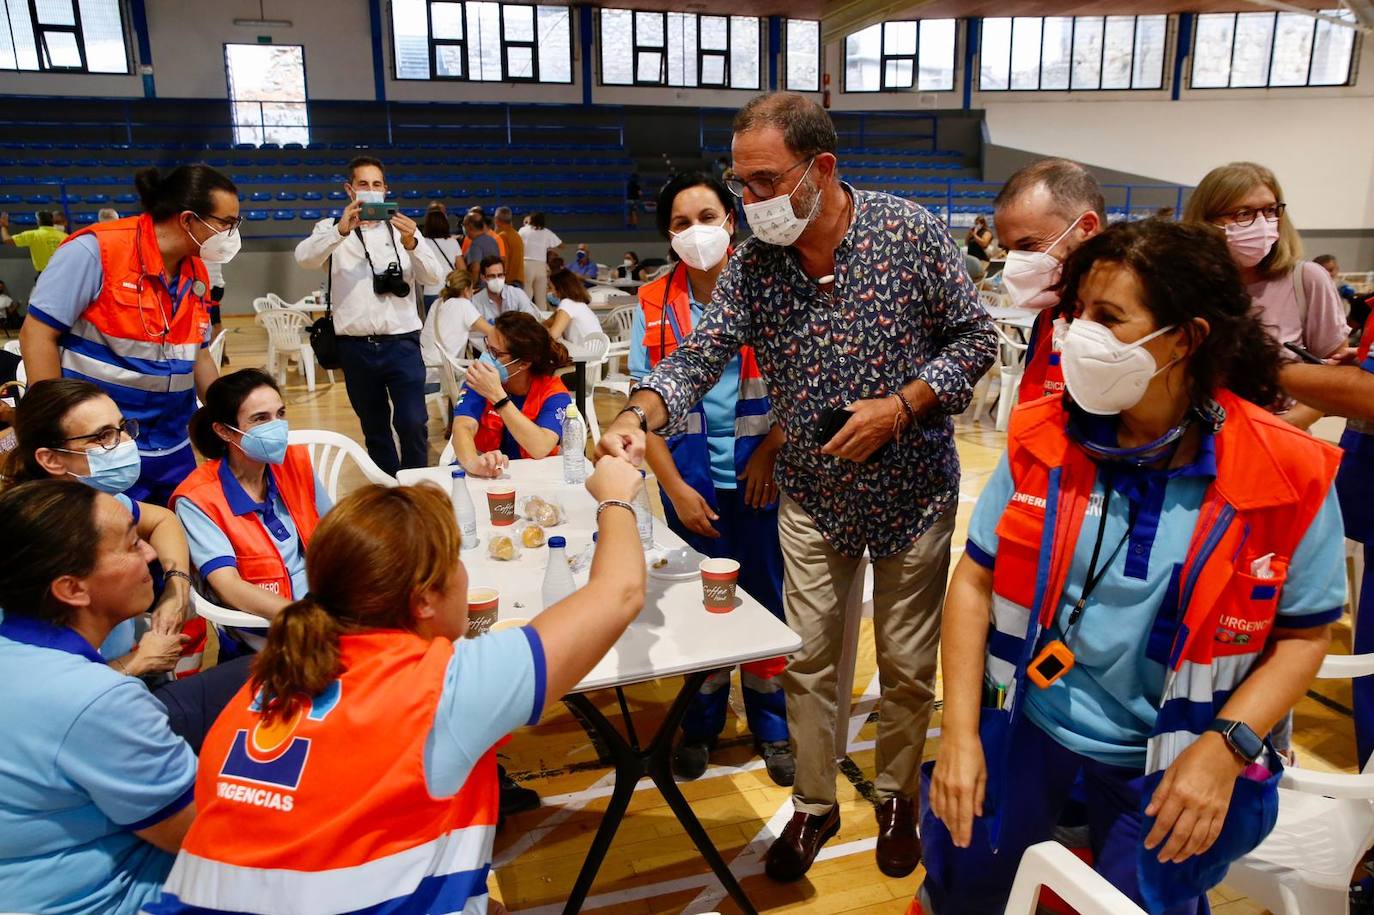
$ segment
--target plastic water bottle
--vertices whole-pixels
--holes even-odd
[[[636,520],[643,549],[647,551],[653,548],[654,542],[653,516],[649,501],[646,479],[646,471],[640,470],[642,485],[632,503],[635,510]]]
[[[570,484],[580,484],[584,482],[586,474],[585,461],[585,452],[587,428],[575,405],[570,404],[566,410],[562,426],[561,448],[562,452],[564,482]]]
[[[589,569],[593,561],[599,535],[599,532],[594,532],[592,542],[572,560],[571,565],[572,571],[579,574]]]
[[[476,511],[467,486],[465,471],[460,468],[452,470],[451,498],[457,523],[462,537],[462,547],[464,551],[474,548],[478,545]]]
[[[555,536],[548,539],[548,562],[542,587],[542,599],[545,610],[573,593],[577,588],[566,555],[566,539],[561,536]]]

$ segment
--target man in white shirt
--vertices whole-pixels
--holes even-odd
[[[396,211],[388,222],[361,222],[360,209],[364,202],[382,203],[387,190],[381,161],[361,155],[350,161],[345,189],[351,200],[340,220],[323,219],[295,251],[297,263],[308,269],[329,268],[334,326],[349,399],[361,423],[368,453],[381,470],[393,476],[401,469],[428,466],[427,412],[424,401],[425,371],[419,342],[421,323],[412,292],[413,284],[443,283],[445,272],[432,246],[418,246],[416,222]],[[399,458],[391,435],[393,425],[401,446]]]
[[[486,257],[480,263],[480,275],[485,287],[473,296],[472,303],[487,322],[493,323],[501,313],[513,311],[523,311],[542,321],[544,313],[534,305],[524,290],[506,285],[504,261],[498,257]],[[485,349],[485,334],[473,333],[470,338],[474,346]]]

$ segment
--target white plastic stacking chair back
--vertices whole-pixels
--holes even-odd
[[[254,311],[259,314],[272,309],[275,307],[267,297],[255,297],[252,303]]]
[[[1144,911],[1136,905],[1124,894],[1061,844],[1050,841],[1031,846],[1022,857],[1004,915],[1034,915],[1037,911],[1041,888],[1052,890],[1080,915],[1145,915]]]
[[[20,341],[18,339],[6,341],[4,345],[4,351],[16,355],[22,355],[21,350]]]
[[[595,286],[589,289],[589,294],[592,304],[603,304],[613,299],[625,294],[624,290],[613,286]]]
[[[611,341],[605,333],[594,332],[585,335],[579,343],[570,343],[568,347],[570,354],[585,357],[586,363],[589,367],[603,362]]]
[[[303,312],[285,308],[279,308],[261,312],[256,316],[255,321],[266,329],[272,345],[278,353],[292,353],[300,350],[304,330],[310,323],[310,316]]]
[[[209,347],[209,353],[217,368],[222,366],[226,342],[227,330],[221,330],[211,343]]]
[[[217,605],[192,588],[190,592],[192,606],[196,615],[218,625],[239,628],[267,630],[270,624],[269,620],[246,612]]]
[[[613,310],[603,322],[603,326],[606,330],[608,336],[612,341],[628,343],[635,313],[639,307],[637,303],[620,306]]]
[[[324,430],[291,430],[288,439],[289,445],[306,445],[315,474],[324,486],[331,500],[336,502],[344,494],[340,490],[340,477],[345,466],[350,460],[356,465],[364,478],[370,482],[390,486],[397,486],[397,481],[379,468],[361,445],[340,433]]]

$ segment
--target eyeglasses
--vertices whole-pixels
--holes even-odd
[[[1247,227],[1253,224],[1258,216],[1263,215],[1266,220],[1270,222],[1278,221],[1286,209],[1286,204],[1281,202],[1270,206],[1256,209],[1246,208],[1237,209],[1229,213],[1221,214],[1221,218],[1230,220],[1231,224],[1243,227]]]
[[[136,439],[139,431],[139,425],[136,420],[124,419],[115,427],[108,427],[92,434],[70,437],[59,441],[64,442],[91,441],[104,451],[111,451],[123,441],[126,433],[130,439]]]
[[[493,358],[499,361],[509,358],[512,354],[507,351],[503,351],[489,345],[487,351]]]
[[[724,182],[731,193],[740,198],[744,196],[746,188],[756,197],[760,199],[768,199],[776,196],[776,184],[786,175],[799,167],[812,161],[815,157],[808,157],[799,161],[776,176],[757,176],[746,181],[738,176],[733,170],[728,170],[725,175]]]
[[[227,231],[232,233],[238,230],[243,220],[243,216],[233,217],[226,217],[211,215],[201,216],[200,214],[196,214],[201,221],[212,220],[227,227]]]

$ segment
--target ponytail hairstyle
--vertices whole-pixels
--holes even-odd
[[[179,166],[163,176],[155,166],[143,169],[135,174],[135,185],[144,210],[156,222],[162,222],[175,217],[184,210],[204,216],[212,211],[211,196],[213,191],[218,190],[237,195],[237,187],[227,176],[207,164],[197,163]]]
[[[255,661],[252,674],[253,691],[259,695],[264,720],[288,719],[342,673],[340,637],[358,629],[415,630],[414,605],[424,592],[450,588],[457,567],[461,538],[447,493],[431,483],[410,487],[364,486],[345,497],[322,519],[310,542],[306,559],[309,593],[284,608],[268,631],[267,643]]]
[[[499,331],[506,344],[506,351],[516,360],[528,362],[530,375],[547,376],[570,364],[570,357],[565,346],[553,339],[547,328],[537,319],[525,312],[504,312],[492,322],[495,329]]]
[[[548,279],[556,294],[561,299],[568,299],[589,304],[591,300],[589,293],[581,277],[565,267],[549,275]]]
[[[15,410],[13,424],[17,446],[6,456],[3,475],[7,484],[46,479],[51,475],[36,460],[36,451],[40,448],[55,448],[60,446],[66,436],[64,420],[73,409],[90,400],[108,395],[94,384],[80,379],[56,378],[36,382],[29,387]]]
[[[470,298],[474,287],[472,276],[465,267],[455,269],[448,274],[445,284],[440,296],[440,300],[455,298]]]
[[[228,454],[228,443],[217,435],[213,428],[215,423],[237,427],[239,411],[244,401],[257,389],[266,386],[280,393],[280,388],[272,377],[260,369],[247,368],[220,377],[212,383],[206,392],[204,405],[193,414],[188,429],[190,438],[196,449],[205,459],[222,459]]]
[[[1143,302],[1154,318],[1157,328],[1176,324],[1189,336],[1192,347],[1187,366],[1190,400],[1195,407],[1203,404],[1222,387],[1264,408],[1280,396],[1278,370],[1281,363],[1280,347],[1251,311],[1251,300],[1223,237],[1211,227],[1156,219],[1116,223],[1075,250],[1066,260],[1061,284],[1063,304],[1076,303],[1080,286],[1095,265],[1108,262],[1129,270],[1140,285]],[[1203,318],[1210,328],[1203,337],[1193,319]]]

